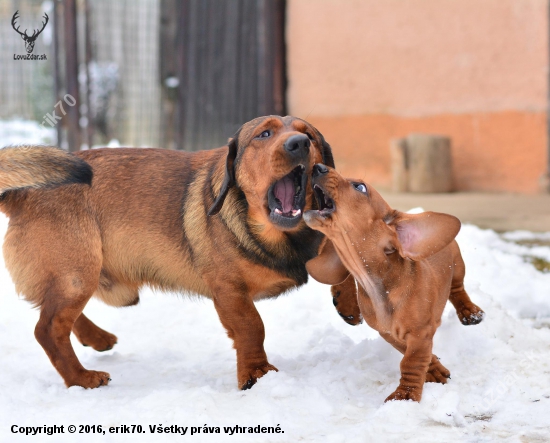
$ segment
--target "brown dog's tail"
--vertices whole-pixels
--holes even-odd
[[[21,146],[0,149],[0,194],[10,190],[28,187],[39,187],[74,183],[91,184],[93,173],[91,166],[83,160],[58,148],[38,146]]]

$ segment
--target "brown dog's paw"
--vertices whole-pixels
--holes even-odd
[[[117,342],[117,337],[113,334],[106,331],[100,330],[102,332],[96,331],[93,332],[95,333],[84,336],[76,336],[83,346],[90,346],[95,350],[101,352],[106,351],[112,349]]]
[[[117,342],[117,337],[114,335],[102,329],[89,320],[84,314],[81,314],[75,322],[73,326],[73,332],[81,344],[85,346],[90,346],[97,351],[104,351],[112,349]]]
[[[341,318],[348,324],[353,326],[358,325],[362,323],[362,315],[356,316],[351,315],[347,316],[343,314],[339,311],[337,311]]]
[[[433,355],[429,368],[427,372],[425,381],[428,382],[446,384],[451,377],[450,371],[441,364],[437,356]]]
[[[356,296],[354,293],[353,295],[345,293],[341,296],[342,292],[340,290],[336,290],[332,289],[333,300],[333,304],[341,318],[347,323],[353,326],[357,325],[362,323],[363,319],[358,305]]]
[[[457,315],[459,319],[463,325],[472,325],[479,324],[483,319],[485,315],[484,311],[476,305],[472,303],[468,303],[463,305],[462,309],[457,310]]]
[[[77,377],[66,382],[67,387],[76,386],[80,386],[89,389],[98,388],[98,387],[107,385],[111,381],[110,374],[105,372],[89,370],[84,370],[79,372]]]
[[[399,385],[399,387],[390,395],[385,399],[385,402],[396,400],[412,400],[418,402],[421,400],[422,392],[422,388],[418,389]]]
[[[268,363],[267,363],[248,371],[242,371],[242,374],[239,374],[239,388],[242,390],[247,390],[251,388],[257,381],[260,378],[264,375],[269,371],[273,371],[278,372],[278,369],[274,366]]]

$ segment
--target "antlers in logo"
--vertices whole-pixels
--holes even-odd
[[[44,13],[45,22],[42,23],[42,29],[38,30],[34,30],[33,34],[30,36],[27,35],[26,30],[23,33],[19,31],[19,25],[16,29],[16,21],[19,17],[18,12],[17,10],[13,17],[11,22],[14,30],[19,33],[24,40],[27,53],[30,54],[32,53],[36,39],[44,29],[47,24],[49,20],[48,14]]]

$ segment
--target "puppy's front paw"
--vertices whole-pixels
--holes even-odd
[[[333,304],[341,318],[347,323],[353,326],[362,323],[362,316],[357,301],[357,295],[345,292],[343,293],[334,285],[332,291],[333,299]]]
[[[385,400],[385,402],[396,400],[412,400],[418,402],[421,400],[422,392],[422,388],[415,388],[399,385],[399,387],[389,396]]]
[[[251,388],[257,381],[260,378],[264,375],[269,371],[273,371],[278,372],[278,369],[274,366],[266,362],[266,363],[254,368],[247,370],[239,371],[238,381],[240,390],[247,390]]]
[[[468,303],[463,305],[462,309],[457,310],[457,315],[459,319],[463,325],[472,325],[479,324],[483,319],[485,315],[484,311],[476,305],[472,303]]]

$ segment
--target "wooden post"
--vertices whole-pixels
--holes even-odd
[[[85,58],[86,80],[86,114],[87,118],[86,137],[86,143],[88,146],[88,150],[92,148],[94,140],[94,126],[91,102],[91,89],[90,66],[93,59],[91,32],[91,9],[90,0],[84,0],[85,16]]]
[[[60,17],[63,8],[59,6],[59,2],[55,1],[53,2],[54,8],[53,34],[54,50],[54,67],[55,89],[55,103],[63,99],[61,92],[61,86],[62,82],[61,75],[61,66],[60,41]],[[62,124],[56,124],[57,146],[61,148],[63,147],[63,135]]]
[[[67,135],[69,151],[72,152],[80,150],[81,144],[80,112],[79,108],[81,104],[79,94],[78,69],[77,34],[77,17],[76,0],[64,0],[63,4],[64,22],[64,36],[66,80],[66,94],[71,95],[76,101],[75,106],[68,106],[65,101],[63,104],[67,112],[66,118],[68,123],[67,128]]]
[[[449,137],[420,134],[412,134],[407,137],[408,187],[409,192],[424,193],[431,193],[450,192],[452,189],[452,176],[451,145]]]

